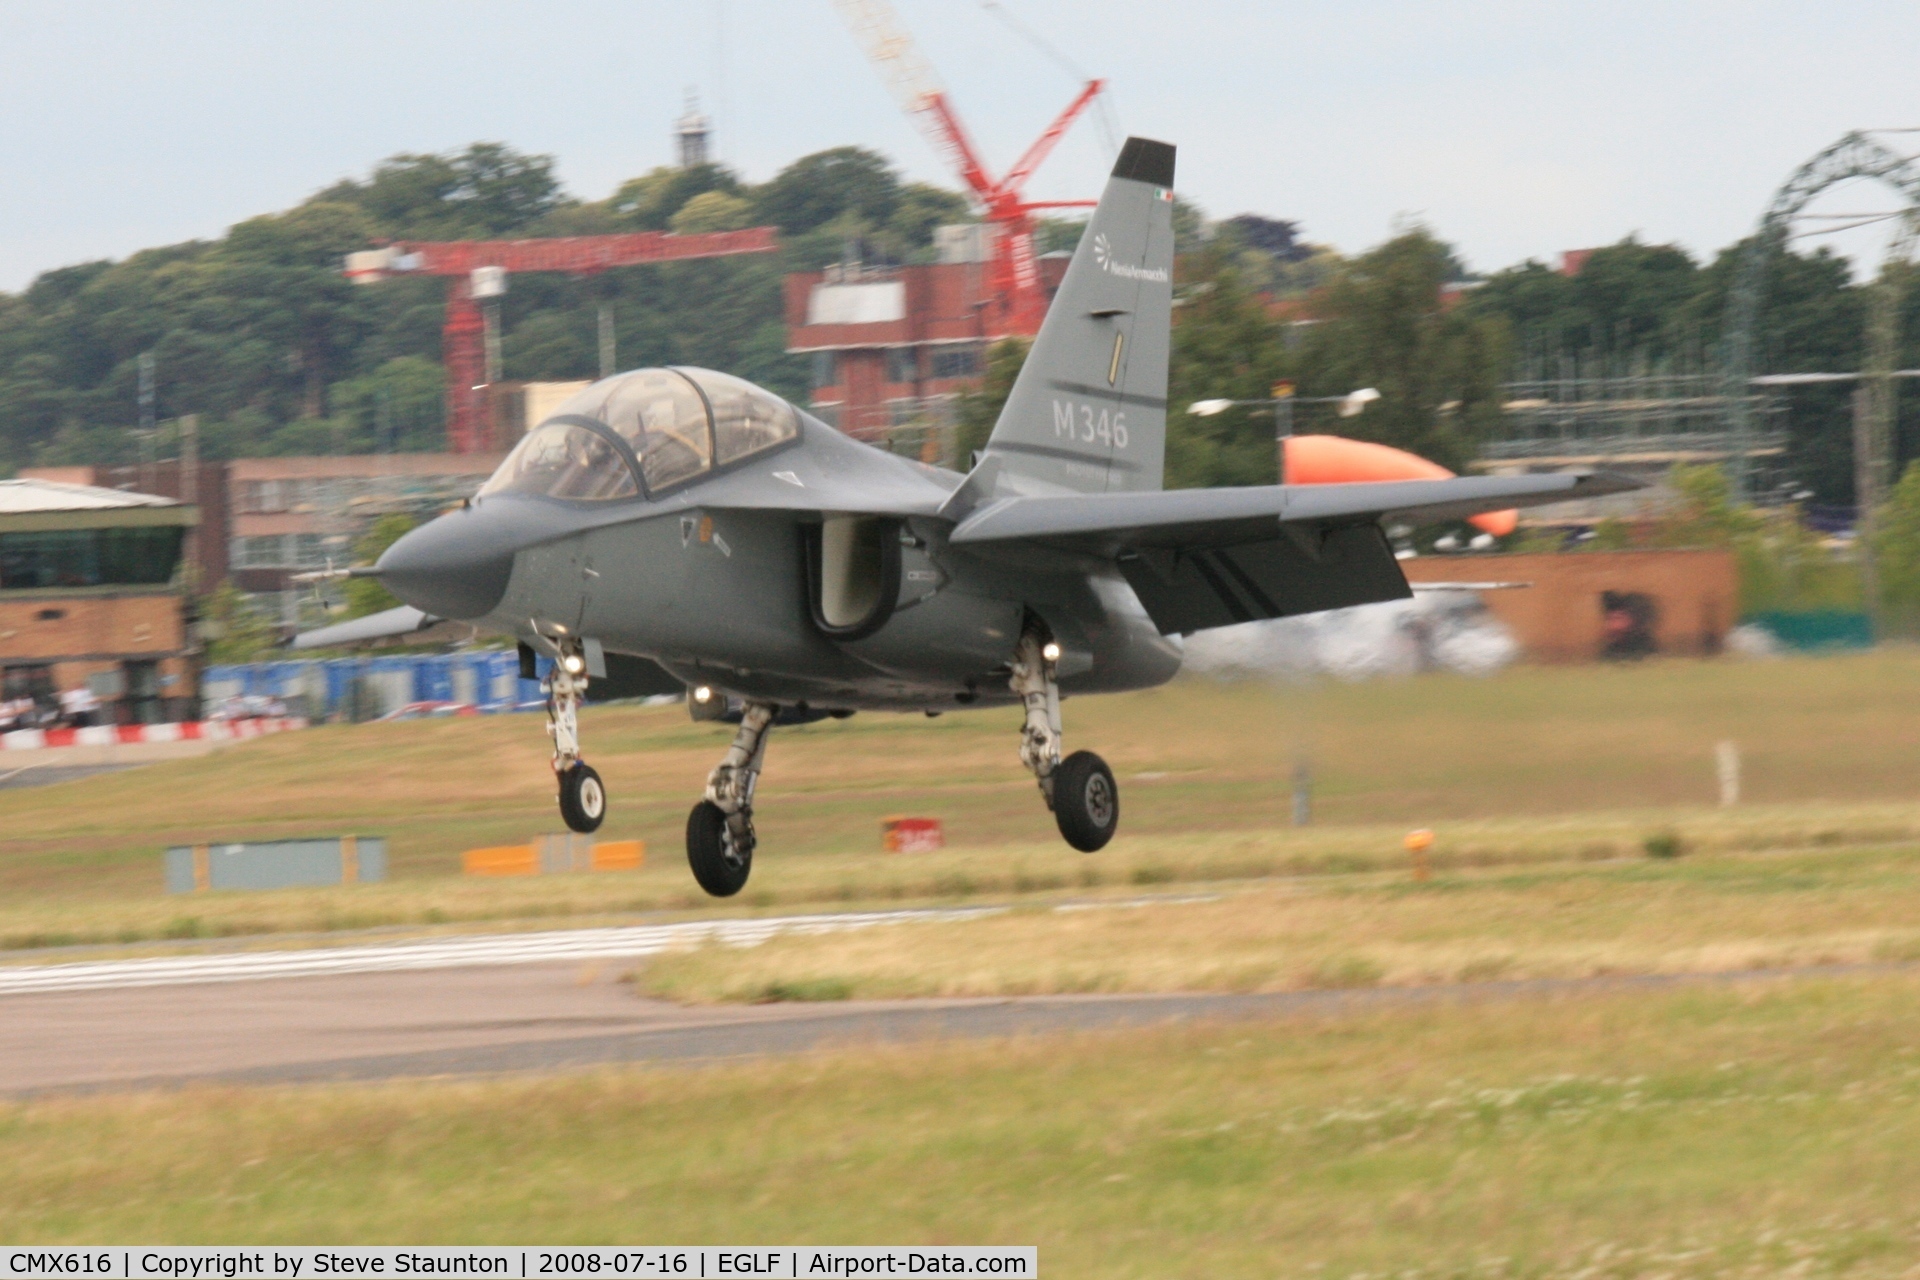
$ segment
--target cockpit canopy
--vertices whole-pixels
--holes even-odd
[[[798,437],[799,415],[790,404],[744,380],[704,369],[675,367],[636,370],[598,381],[564,403],[520,442],[479,494],[517,492],[580,500],[606,500],[636,496],[643,482],[647,494],[658,494]]]

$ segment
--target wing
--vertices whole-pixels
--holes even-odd
[[[1020,543],[1113,557],[1159,628],[1169,634],[1400,598],[1412,594],[1381,526],[1383,518],[1423,522],[1458,519],[1483,512],[1581,499],[1640,488],[1639,481],[1609,473],[1563,473],[1545,475],[1002,498],[984,505],[956,526],[950,541],[988,549],[995,543]]]

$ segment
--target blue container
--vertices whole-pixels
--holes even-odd
[[[251,890],[383,881],[386,868],[386,843],[383,837],[349,836],[300,840],[171,846],[165,854],[165,880],[168,893],[183,893],[219,889]]]

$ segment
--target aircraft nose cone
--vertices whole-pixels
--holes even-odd
[[[402,536],[377,561],[381,582],[401,600],[436,617],[460,620],[476,619],[489,613],[504,596],[513,567],[513,550],[496,524],[475,508],[450,512]]]

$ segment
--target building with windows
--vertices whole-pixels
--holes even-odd
[[[937,242],[942,261],[924,265],[877,267],[840,263],[820,271],[789,274],[784,282],[788,351],[812,357],[811,412],[858,439],[901,445],[903,434],[921,454],[944,455],[934,443],[953,422],[953,403],[959,394],[978,386],[989,346],[1013,333],[1007,312],[989,291],[986,227],[940,227]],[[1037,259],[1048,299],[1058,288],[1071,255],[1057,252]]]
[[[231,531],[228,559],[230,578],[239,589],[261,600],[285,626],[300,627],[302,601],[315,598],[313,591],[292,580],[298,572],[352,564],[354,543],[382,516],[401,512],[422,521],[472,495],[500,463],[500,454],[379,454],[367,455],[235,459],[227,464]],[[324,617],[303,620],[317,625]]]
[[[61,695],[86,690],[84,716],[98,723],[156,723],[196,718],[196,654],[182,581],[183,545],[199,519],[196,508],[165,497],[35,479],[0,480],[0,684],[5,685],[0,717],[6,728],[43,727],[72,717],[74,703],[62,708]]]
[[[64,466],[21,469],[19,477],[170,498],[198,510],[198,523],[187,533],[183,554],[187,569],[186,585],[191,593],[216,586],[227,579],[230,529],[228,515],[227,463],[215,461],[184,467],[179,459],[170,458],[146,463],[91,466]]]

